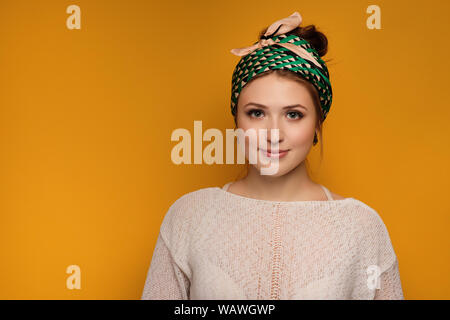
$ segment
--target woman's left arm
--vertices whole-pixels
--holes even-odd
[[[404,300],[403,292],[400,277],[398,264],[398,260],[395,259],[394,263],[385,271],[380,275],[380,289],[376,289],[374,300]]]

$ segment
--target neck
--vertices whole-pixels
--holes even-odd
[[[288,173],[278,177],[279,176],[261,175],[260,172],[253,166],[250,164],[248,174],[241,182],[250,196],[256,198],[277,201],[291,201],[300,200],[300,201],[314,197],[314,192],[316,192],[317,184],[310,179],[304,160],[300,165]]]

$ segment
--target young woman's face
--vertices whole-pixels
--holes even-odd
[[[268,168],[270,159],[278,159],[277,172],[272,176],[281,176],[291,171],[305,160],[313,144],[316,122],[316,114],[312,98],[305,86],[298,82],[280,77],[275,74],[271,74],[254,80],[244,87],[239,96],[237,111],[237,126],[245,131],[255,129],[257,137],[257,163],[252,165],[256,166],[259,171],[261,167]],[[273,154],[261,160],[263,150],[275,150],[279,149],[279,154]],[[267,129],[267,141],[260,140],[259,129]],[[245,150],[246,158],[249,159],[249,136],[245,137]],[[271,135],[271,129],[279,129],[279,139],[273,139]],[[281,150],[289,150],[283,154]]]

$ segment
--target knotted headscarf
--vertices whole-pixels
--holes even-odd
[[[299,26],[302,22],[302,18],[298,12],[295,12],[288,17],[277,21],[270,25],[261,40],[248,47],[231,49],[231,53],[242,57],[236,66],[232,76],[231,112],[235,117],[238,98],[240,93],[243,88],[255,75],[271,69],[286,69],[301,75],[301,76],[314,85],[318,92],[321,105],[323,120],[325,120],[330,108],[332,100],[332,90],[327,67],[324,61],[320,57],[317,51],[312,47],[308,41],[295,35],[287,35],[285,34]]]

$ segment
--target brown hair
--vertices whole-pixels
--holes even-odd
[[[320,142],[320,148],[321,162],[323,158],[323,138],[322,134],[323,116],[319,95],[316,88],[307,80],[297,73],[284,69],[272,69],[254,76],[246,85],[254,80],[273,73],[281,77],[299,82],[305,86],[313,99],[317,117],[316,128],[319,132],[318,139]],[[299,26],[296,28],[286,33],[287,36],[294,35],[298,36],[308,41],[313,48],[317,51],[320,57],[324,56],[328,50],[328,39],[323,33],[317,30],[315,25],[309,25],[304,27]],[[265,27],[259,34],[258,39],[262,39],[268,27]],[[237,128],[237,104],[236,106],[236,112],[234,118],[235,124]],[[324,60],[327,64],[330,60]],[[306,163],[308,166],[308,161],[306,158]]]

